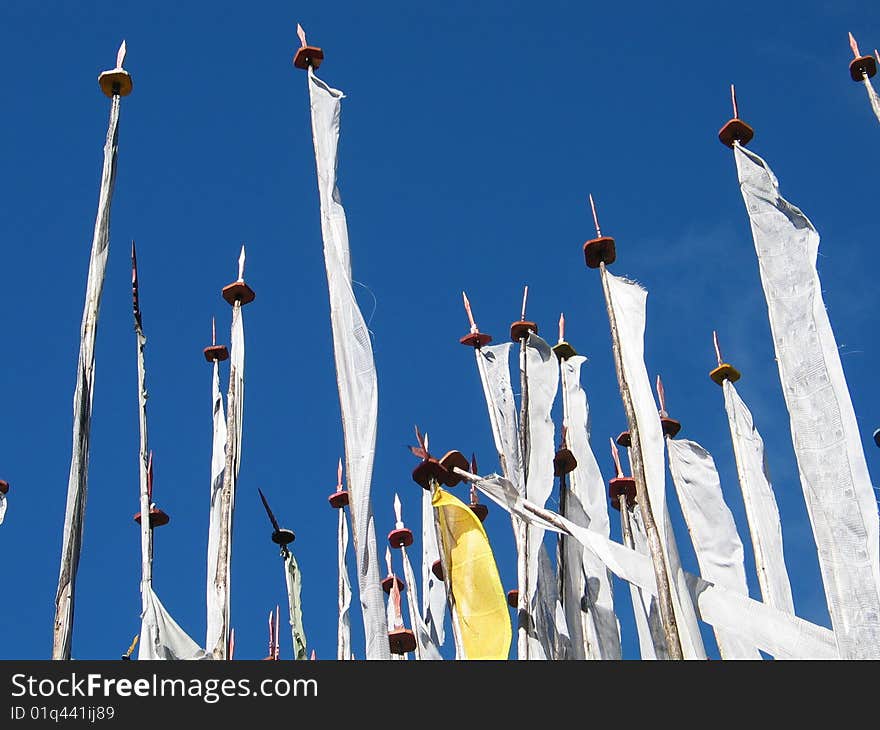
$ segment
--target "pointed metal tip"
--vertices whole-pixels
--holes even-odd
[[[123,68],[124,60],[127,52],[126,41],[123,39],[117,53],[116,68]]]

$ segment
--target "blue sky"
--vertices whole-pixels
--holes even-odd
[[[0,124],[0,235],[6,291],[0,383],[0,476],[11,483],[6,521],[0,528],[0,658],[49,658],[70,453],[72,400],[80,323],[109,103],[95,81],[125,38],[135,91],[123,100],[108,271],[100,313],[85,540],[77,588],[73,656],[116,659],[139,629],[139,533],[131,518],[138,506],[136,354],[130,303],[129,242],[138,244],[156,500],[172,521],[156,533],[154,588],[180,624],[202,643],[211,430],[210,367],[202,357],[216,315],[219,341],[228,343],[230,312],[219,291],[236,277],[239,247],[247,246],[246,278],[258,296],[244,311],[247,348],[245,422],[233,548],[232,617],[239,659],[266,655],[266,615],[286,600],[281,566],[256,489],[263,489],[281,523],[297,532],[293,548],[303,571],[304,630],[319,659],[336,657],[336,513],[327,505],[342,448],[305,74],[291,66],[297,21],[327,54],[318,76],[344,92],[339,185],[348,217],[356,290],[371,331],[379,382],[379,419],[373,502],[381,554],[394,521],[392,495],[399,493],[409,525],[418,529],[421,489],[411,480],[413,425],[429,433],[433,451],[475,452],[482,471],[498,470],[473,355],[457,341],[468,330],[460,293],[467,290],[480,328],[503,341],[529,284],[528,315],[553,342],[560,311],[566,314],[568,340],[590,360],[582,372],[592,414],[593,444],[605,479],[613,475],[606,440],[625,428],[598,274],[584,267],[581,245],[594,234],[586,195],[594,194],[604,234],[616,237],[618,258],[610,270],[639,280],[649,290],[646,354],[650,375],[662,374],[670,412],[714,456],[744,544],[751,596],[759,596],[720,390],[706,375],[714,365],[711,334],[717,328],[725,357],[744,373],[738,386],[766,441],[798,616],[829,626],[816,556],[796,468],[752,240],[731,153],[716,137],[731,114],[728,85],[736,82],[741,116],[756,129],[750,148],[770,162],[785,196],[806,213],[820,232],[819,273],[872,474],[878,469],[876,361],[877,259],[874,193],[880,133],[863,88],[849,79],[849,30],[867,53],[880,43],[880,21],[860,2],[740,3],[735,16],[722,6],[696,2],[611,4],[495,2],[400,3],[180,3],[175,8],[131,3],[5,1],[0,9],[0,50],[5,102]],[[486,523],[506,589],[516,584],[510,520],[493,506]],[[639,656],[627,590],[615,585],[626,658]],[[686,568],[697,567],[670,483],[670,506]],[[357,602],[352,611],[354,652],[364,655]],[[708,626],[703,634],[711,657],[718,653]]]

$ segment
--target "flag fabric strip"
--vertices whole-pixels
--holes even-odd
[[[219,364],[215,359],[213,364],[212,377],[212,450],[210,476],[210,499],[206,581],[206,647],[215,647],[219,641],[223,622],[223,606],[222,593],[216,582],[221,524],[221,493],[224,482],[224,473],[226,461],[227,428],[220,385]]]
[[[347,222],[336,180],[342,92],[330,87],[316,76],[311,65],[307,71],[320,203],[321,225],[330,304],[330,316],[345,449],[345,457],[359,589],[365,635],[367,659],[391,659],[387,623],[379,573],[373,511],[370,497],[377,424],[377,379],[369,333],[353,292]]]
[[[52,658],[56,660],[71,659],[71,648],[76,580],[84,530],[84,517],[87,495],[90,431],[94,386],[95,350],[99,310],[105,275],[109,246],[110,211],[117,169],[118,135],[120,95],[113,95],[111,104],[108,128],[105,145],[98,207],[91,250],[85,299],[82,321],[76,385],[73,400],[73,436],[58,586],[56,591]]]
[[[683,580],[695,610],[705,623],[734,631],[774,657],[808,659],[834,659],[839,657],[832,631],[781,611],[719,585],[682,571]],[[651,558],[579,526],[550,510],[538,507],[519,496],[510,482],[497,474],[483,477],[467,477],[479,490],[504,509],[517,514],[524,521],[539,524],[545,529],[570,534],[594,553],[615,575],[656,595],[657,587]]]
[[[752,542],[758,580],[764,602],[789,613],[795,613],[790,582],[785,563],[781,525],[778,507],[767,469],[763,440],[757,430],[751,413],[730,381],[724,379],[723,386],[725,406],[728,419],[736,465]]]
[[[664,439],[658,412],[644,360],[644,343],[647,291],[636,283],[604,272],[609,298],[618,331],[623,375],[632,400],[635,424],[631,424],[631,429],[636,428],[651,512],[658,529],[665,562],[672,602],[683,656],[687,659],[705,659],[706,656],[695,611],[686,585],[666,502]],[[633,450],[637,447],[633,437]]]
[[[749,219],[760,271],[783,393],[789,414],[791,434],[804,496],[819,555],[819,562],[832,625],[843,658],[857,659],[880,658],[880,519],[861,443],[861,437],[839,354],[823,299],[816,264],[820,236],[806,215],[780,195],[777,178],[762,158],[736,144],[734,150],[739,182]]]
[[[595,556],[570,538],[563,536],[561,543],[564,558],[563,603],[574,659],[621,659],[620,624],[615,616],[610,572]],[[606,537],[610,536],[610,526],[604,482],[590,444],[589,411],[586,394],[580,383],[582,365],[586,362],[586,357],[575,355],[559,362],[567,445],[577,462],[575,469],[567,475],[568,489],[565,496],[563,516]]]
[[[440,537],[446,560],[447,575],[454,600],[465,658],[470,660],[487,659],[503,660],[508,658],[512,637],[511,621],[497,566],[482,523],[469,507],[445,490],[438,488],[433,492],[432,503],[437,513]]]
[[[693,545],[702,577],[708,581],[747,596],[748,588],[745,571],[743,546],[737,531],[733,516],[724,500],[719,478],[713,457],[701,446],[690,439],[671,439],[667,440],[669,468]],[[716,642],[722,659],[745,659],[758,660],[762,657],[754,646],[724,629],[715,627]]]
[[[306,639],[302,615],[301,580],[302,582],[301,572],[293,554],[290,550],[285,550],[283,556],[284,560],[286,584],[288,597],[289,617],[289,622],[291,630],[293,647],[293,659],[298,660],[307,660]]]

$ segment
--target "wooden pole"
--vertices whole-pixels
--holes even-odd
[[[518,660],[529,660],[529,651],[528,632],[531,626],[531,619],[529,601],[529,593],[530,589],[528,571],[530,544],[528,524],[519,519],[516,527],[518,548],[517,556],[518,595],[517,616],[517,632]],[[520,446],[523,480],[522,484],[523,496],[527,497],[527,489],[529,461],[529,454],[528,379],[526,349],[527,345],[527,337],[520,337],[520,371],[521,391],[520,428]],[[525,320],[528,285],[524,290],[521,319]]]
[[[631,442],[630,451],[630,458],[633,475],[636,485],[636,492],[641,511],[653,564],[658,593],[658,600],[665,639],[670,659],[682,659],[683,655],[673,606],[666,560],[658,528],[655,521],[648,494],[637,421],[629,387],[624,374],[618,330],[607,279],[607,272],[604,262],[600,262],[599,268],[610,326],[616,372],[630,433]]]

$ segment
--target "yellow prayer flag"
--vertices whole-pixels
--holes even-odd
[[[506,660],[509,654],[512,632],[509,610],[497,567],[486,533],[479,519],[468,506],[446,491],[436,488],[431,502],[437,510],[440,532],[451,589],[461,630],[461,639],[466,659],[491,659]]]

